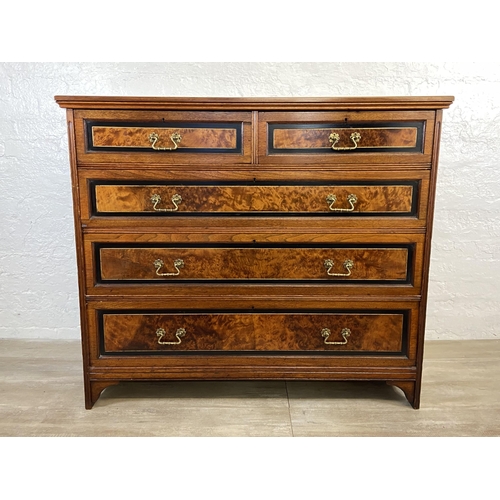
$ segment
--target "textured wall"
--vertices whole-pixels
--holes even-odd
[[[52,96],[59,94],[84,95],[287,96],[420,95],[455,95],[456,101],[444,115],[429,295],[427,339],[500,338],[500,64],[448,63],[68,63],[40,63],[32,64],[2,63],[0,67],[0,337],[39,338],[79,338],[79,316],[65,112],[56,105]]]

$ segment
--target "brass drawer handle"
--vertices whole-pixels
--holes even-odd
[[[178,203],[182,203],[182,197],[178,194],[174,194],[171,199],[172,202],[175,207],[176,208],[157,208],[158,202],[159,204],[161,200],[161,196],[157,194],[153,194],[150,199],[153,204],[153,209],[156,211],[166,212],[170,212],[177,211],[179,207],[178,208]]]
[[[174,145],[174,147],[160,147],[156,146],[156,144],[159,139],[159,135],[155,132],[154,132],[150,134],[149,139],[152,144],[151,147],[155,150],[159,151],[163,151],[170,150],[168,151],[176,150],[182,138],[182,136],[178,133],[174,133],[170,135],[170,139]]]
[[[177,272],[175,273],[161,273],[159,272],[162,267],[163,267],[164,263],[161,259],[158,259],[154,261],[154,265],[156,268],[156,274],[159,276],[176,276],[180,274],[180,268],[184,268],[184,261],[181,259],[176,259],[173,264]]]
[[[331,335],[331,331],[327,328],[324,328],[321,330],[321,334],[324,339],[324,343],[330,345],[343,345],[347,344],[348,340],[348,338],[351,334],[351,333],[350,329],[346,328],[342,328],[341,334],[344,339],[344,341],[328,341],[329,336]]]
[[[158,344],[165,345],[176,345],[181,344],[182,340],[181,337],[184,337],[187,331],[183,328],[178,328],[175,335],[178,340],[179,341],[162,341],[162,338],[166,335],[166,331],[162,328],[160,328],[156,330],[156,334],[158,337]]]
[[[344,267],[347,271],[347,273],[334,273],[330,272],[333,267],[334,267],[334,262],[330,259],[328,259],[324,261],[324,265],[326,269],[329,276],[334,276],[347,277],[351,275],[351,271],[354,265],[353,261],[349,259],[345,260],[343,264]]]
[[[333,206],[335,203],[337,199],[336,195],[331,194],[326,197],[326,200],[329,204],[329,208],[331,211],[344,212],[349,212],[354,211],[354,206],[357,201],[358,201],[356,195],[352,194],[347,195],[347,200],[351,206],[351,208],[334,208]]]
[[[332,144],[331,148],[334,150],[338,151],[343,150],[353,150],[357,148],[358,147],[358,143],[361,139],[361,136],[359,132],[355,132],[350,135],[350,139],[354,144],[354,146],[340,147],[336,147],[337,142],[341,139],[338,133],[332,132],[329,137],[329,140]]]

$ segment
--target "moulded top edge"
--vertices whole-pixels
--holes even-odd
[[[454,96],[405,96],[349,97],[256,97],[247,98],[227,97],[171,97],[107,96],[58,96],[54,97],[60,107],[74,109],[162,109],[205,110],[328,110],[341,110],[358,109],[362,110],[435,109],[444,109],[449,107],[454,100]]]

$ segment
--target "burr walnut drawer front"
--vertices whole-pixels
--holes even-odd
[[[408,335],[408,311],[375,311],[303,314],[295,313],[195,313],[185,314],[106,312],[100,314],[101,354],[124,353],[169,353],[183,351],[255,351],[259,352],[280,351],[315,351],[328,353],[393,354],[405,354]]]
[[[335,163],[391,163],[430,162],[431,157],[434,122],[434,112],[388,112],[384,113],[368,112],[332,112],[289,113],[277,112],[263,112],[259,114],[259,163],[267,163]]]
[[[312,247],[284,247],[272,248],[256,245],[211,247],[189,246],[166,247],[162,246],[131,247],[127,246],[108,246],[104,243],[95,247],[97,283],[138,282],[149,282],[172,283],[176,282],[273,281],[308,281],[383,284],[410,284],[412,280],[414,245],[389,245],[365,246],[361,245]]]
[[[237,112],[155,112],[117,112],[110,113],[90,111],[75,112],[75,126],[77,133],[77,155],[80,162],[89,164],[106,162],[165,164],[208,163],[249,163],[251,159],[251,113]]]
[[[166,217],[178,215],[250,214],[257,215],[271,214],[275,215],[307,215],[316,214],[336,216],[399,217],[414,218],[418,217],[418,203],[421,180],[401,181],[352,181],[303,185],[296,183],[225,183],[210,184],[184,183],[122,183],[118,181],[96,181],[89,183],[93,216],[161,216]]]

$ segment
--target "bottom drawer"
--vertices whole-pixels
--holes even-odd
[[[124,353],[139,354],[199,353],[203,351],[220,351],[252,353],[277,352],[311,352],[340,354],[344,353],[369,355],[406,354],[408,334],[408,310],[382,311],[371,311],[312,313],[278,313],[256,312],[249,313],[221,312],[179,314],[158,312],[146,313],[132,313],[128,311],[99,311],[99,331],[102,354]]]

